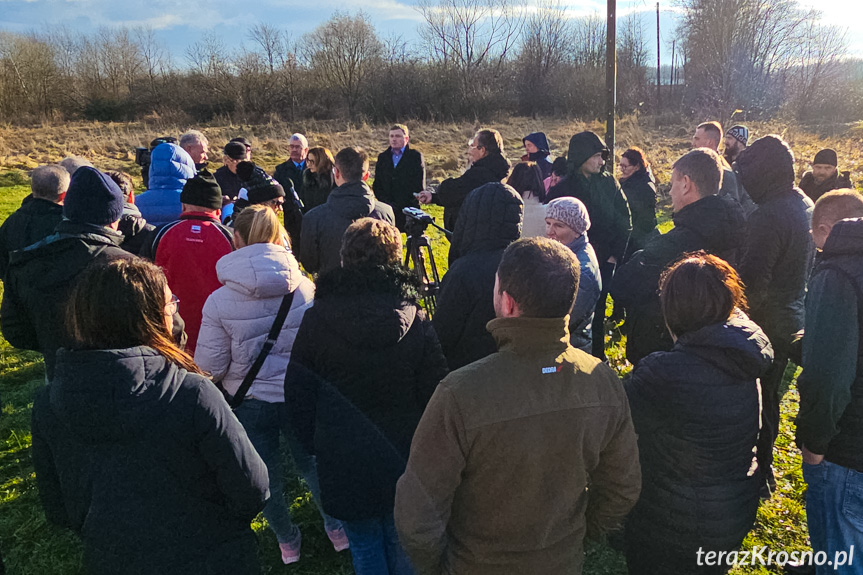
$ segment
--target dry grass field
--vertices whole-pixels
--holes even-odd
[[[39,506],[29,454],[30,439],[29,418],[33,392],[44,380],[39,354],[14,350],[0,337],[0,389],[2,413],[0,420],[0,546],[11,575],[71,574],[80,572],[80,547],[74,536],[47,524]],[[61,126],[43,125],[24,127],[0,125],[0,222],[17,207],[28,191],[27,171],[41,164],[54,162],[68,155],[82,155],[100,169],[122,169],[136,176],[141,172],[134,162],[134,149],[161,135],[178,135],[190,126],[165,125],[155,118],[147,122],[128,124],[73,123]],[[565,153],[570,135],[586,129],[604,133],[602,123],[543,119],[514,118],[485,125],[411,123],[412,145],[425,154],[430,183],[458,173],[463,167],[468,138],[480,127],[496,127],[504,137],[507,157],[516,162],[522,153],[521,137],[533,131],[546,131],[555,156]],[[777,551],[806,549],[807,542],[800,457],[793,440],[797,398],[793,383],[783,403],[783,425],[776,449],[778,493],[759,510],[758,522],[743,546],[747,549],[762,545]],[[312,145],[323,145],[335,151],[347,145],[364,146],[373,158],[386,147],[387,125],[341,125],[313,121],[293,126],[278,124],[199,127],[209,137],[213,168],[221,164],[220,148],[232,137],[244,136],[252,142],[254,160],[269,171],[287,158],[287,143],[292,132],[304,132]],[[320,521],[303,483],[292,477],[287,486],[295,517],[304,532],[303,561],[289,569],[278,563],[275,539],[260,519],[253,525],[260,537],[263,572],[325,575],[352,573],[348,553],[336,555],[328,545]],[[796,152],[798,177],[808,168],[808,161],[821,147],[832,147],[839,153],[841,170],[851,170],[854,184],[863,184],[863,125],[834,128],[819,132],[778,123],[748,123],[753,138],[776,132],[784,137]],[[649,120],[629,117],[618,124],[618,151],[635,144],[648,151],[662,189],[666,191],[672,162],[688,149],[693,125],[674,124],[657,127]],[[623,575],[626,571],[622,557],[606,545],[589,546],[585,575]],[[623,374],[629,367],[621,360],[623,339],[618,326],[610,326],[607,342],[613,365]],[[776,565],[741,567],[731,573],[782,573]],[[442,268],[445,272],[445,239],[432,230]],[[672,226],[666,201],[660,218],[663,232]],[[431,210],[440,219],[440,208]]]
[[[151,139],[163,135],[178,135],[190,127],[170,125],[153,118],[151,121],[125,124],[80,122],[56,126],[47,124],[25,127],[0,124],[0,169],[30,170],[40,164],[54,162],[68,155],[82,155],[102,169],[123,169],[133,174],[141,174],[134,162],[134,147],[148,145]],[[521,138],[532,131],[543,131],[548,135],[554,156],[566,153],[569,138],[575,133],[588,129],[604,135],[604,124],[598,121],[588,122],[553,119],[512,118],[489,124],[411,123],[411,145],[425,154],[429,180],[439,180],[455,174],[463,167],[467,141],[478,128],[489,127],[498,129],[504,137],[506,152],[511,161],[522,155]],[[287,157],[287,143],[291,134],[298,131],[307,135],[311,146],[322,145],[334,151],[346,146],[362,146],[368,150],[372,159],[386,147],[388,125],[349,124],[312,121],[295,125],[275,123],[250,125],[242,124],[199,128],[209,137],[212,164],[221,164],[221,147],[233,137],[244,136],[252,142],[254,160],[266,169],[271,169]],[[852,171],[852,182],[863,180],[863,125],[841,126],[817,132],[777,122],[749,124],[752,139],[777,132],[791,145],[797,158],[798,177],[805,171],[811,158],[821,147],[833,147],[839,153],[841,169]],[[677,157],[687,150],[694,125],[672,124],[655,127],[653,120],[631,116],[620,120],[617,127],[617,147],[619,151],[636,144],[648,152],[660,182],[667,182],[670,166]]]

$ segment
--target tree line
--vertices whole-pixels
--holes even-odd
[[[220,118],[251,121],[349,118],[383,122],[406,118],[430,120],[482,119],[496,114],[600,116],[604,108],[606,22],[603,14],[573,18],[560,0],[538,0],[526,7],[508,0],[421,0],[417,7],[422,18],[415,41],[397,37],[382,38],[364,13],[335,12],[328,21],[298,38],[263,22],[250,27],[240,48],[228,47],[216,34],[206,34],[179,56],[168,53],[150,28],[104,28],[86,35],[61,26],[27,34],[0,33],[0,119],[83,119],[125,121],[155,114],[180,121],[208,122]],[[679,55],[673,86],[661,86],[663,109],[726,118],[738,112],[751,119],[786,114],[796,119],[841,121],[859,118],[863,105],[863,64],[849,57],[845,30],[823,24],[819,12],[801,7],[796,0],[676,0],[683,14],[674,41]],[[637,15],[620,18],[617,32],[618,106],[621,114],[639,111],[659,112],[655,79],[654,35]]]

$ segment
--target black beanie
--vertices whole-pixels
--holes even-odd
[[[91,166],[82,166],[73,174],[63,205],[63,217],[73,222],[105,226],[120,220],[125,202],[124,194],[112,179]]]
[[[812,164],[823,164],[830,165],[835,167],[838,166],[838,159],[837,154],[834,150],[830,149],[822,149],[816,154]]]
[[[252,162],[244,161],[237,164],[237,175],[244,182],[244,186],[247,192],[248,200],[250,204],[259,204],[267,202],[286,195],[281,185],[277,182],[262,169]]]
[[[196,176],[186,181],[181,192],[180,197],[181,203],[216,210],[221,209],[222,205],[222,192],[220,187],[214,177],[208,170],[204,169],[199,172]]]

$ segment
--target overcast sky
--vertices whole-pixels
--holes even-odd
[[[213,31],[229,46],[248,42],[247,31],[254,24],[264,22],[286,30],[297,39],[331,16],[334,10],[353,11],[363,8],[382,37],[398,35],[409,41],[416,39],[416,30],[422,16],[413,8],[417,0],[314,0],[306,2],[295,0],[256,0],[246,3],[229,0],[46,0],[0,0],[0,29],[22,32],[41,29],[47,25],[63,24],[75,31],[91,32],[100,26],[145,25],[152,27],[171,53],[176,64],[186,66],[185,48],[195,42],[207,31]],[[823,12],[825,22],[842,26],[863,21],[863,0],[801,0],[803,4],[813,5]],[[641,0],[618,0],[618,10],[623,15],[643,11],[649,39],[653,37],[655,22],[655,1]],[[605,12],[606,0],[569,0],[568,5],[574,16]],[[663,13],[662,24],[663,59],[668,62],[675,18],[673,12]],[[850,34],[852,53],[863,57],[863,34]],[[661,10],[672,10],[672,0],[663,0]]]

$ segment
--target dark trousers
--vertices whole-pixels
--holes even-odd
[[[605,331],[604,327],[605,323],[606,307],[607,298],[615,270],[616,265],[605,261],[599,264],[602,287],[600,295],[595,308],[594,316],[592,326],[592,355],[602,360],[606,360],[605,349]]]
[[[773,447],[779,431],[780,413],[780,396],[779,392],[785,370],[789,360],[787,353],[780,352],[765,375],[760,381],[761,387],[761,399],[762,403],[761,428],[757,444],[757,455],[759,466],[765,477],[770,477],[773,458]]]

